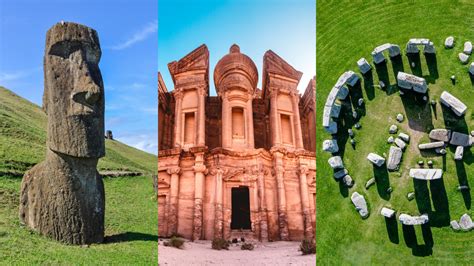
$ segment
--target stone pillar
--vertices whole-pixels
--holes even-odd
[[[202,235],[203,211],[203,206],[204,184],[204,176],[206,172],[206,167],[203,163],[203,154],[196,154],[196,161],[195,165],[193,169],[195,173],[195,186],[194,205],[194,209],[193,232],[193,240],[201,239]]]
[[[179,185],[179,181],[180,167],[172,167],[167,170],[167,174],[171,175],[170,184],[170,198],[168,210],[168,233],[169,235],[177,233],[178,213],[178,203]]]
[[[182,145],[182,105],[183,93],[180,91],[175,91],[174,96],[176,101],[175,110],[175,147],[181,147]]]
[[[308,170],[307,166],[301,164],[300,169],[300,173],[299,177],[300,183],[300,193],[301,197],[302,209],[304,225],[304,232],[305,238],[310,239],[314,238],[313,237],[312,219],[310,214],[309,197],[308,193],[307,174]]]
[[[225,170],[220,168],[219,167],[216,171],[215,180],[215,193],[216,197],[215,204],[215,209],[214,230],[214,238],[223,238],[223,207],[222,203],[223,197],[223,190],[222,192],[223,186],[223,175],[225,174]]]
[[[225,92],[222,96],[222,147],[225,148],[230,148],[231,146],[231,138],[229,130],[230,130],[231,126],[231,122],[229,118],[230,115],[229,104],[226,93]]]
[[[271,91],[270,94],[271,101],[270,106],[270,118],[271,124],[272,140],[273,146],[281,144],[281,131],[279,125],[279,119],[277,109],[277,91]]]
[[[302,136],[301,123],[299,111],[299,96],[297,92],[293,92],[295,93],[292,93],[293,107],[294,128],[295,142],[296,140],[295,147],[298,149],[304,149],[303,139]]]
[[[265,173],[264,169],[259,169],[257,180],[258,189],[259,203],[260,228],[260,240],[263,241],[268,241],[268,226],[267,211],[265,197]]]
[[[198,108],[198,120],[197,145],[200,146],[205,146],[205,101],[206,93],[205,88],[201,88],[199,89],[198,90],[199,99]]]
[[[280,240],[285,241],[289,241],[288,222],[286,206],[286,199],[284,181],[284,168],[282,164],[282,160],[283,154],[277,151],[273,154],[274,158],[274,168],[277,184],[278,206],[278,219],[280,234]]]
[[[254,132],[253,119],[253,115],[252,100],[253,100],[251,95],[249,95],[249,98],[247,102],[246,112],[247,116],[247,134],[248,142],[247,140],[248,146],[246,146],[250,149],[253,149],[255,145],[254,144]]]

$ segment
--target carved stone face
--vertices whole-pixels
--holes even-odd
[[[76,157],[99,158],[105,156],[104,135],[104,93],[102,77],[98,65],[101,55],[100,45],[96,31],[83,25],[62,22],[55,25],[47,32],[46,46],[44,58],[44,66],[45,88],[43,98],[43,106],[48,116],[48,133],[47,144],[50,150]]]

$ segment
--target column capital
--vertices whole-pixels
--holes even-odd
[[[308,166],[304,165],[301,165],[299,170],[300,174],[301,175],[305,175],[307,174],[309,170]]]
[[[182,100],[184,95],[184,93],[180,90],[175,90],[173,94],[174,94],[174,98],[177,100]]]
[[[193,168],[193,170],[197,173],[202,173],[206,174],[207,172],[207,168],[206,166],[202,164],[197,164],[199,165],[195,165]]]
[[[167,173],[171,175],[175,174],[179,174],[181,172],[181,168],[176,166],[175,167],[171,167],[167,169]]]

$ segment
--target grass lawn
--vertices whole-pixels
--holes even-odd
[[[445,157],[429,153],[420,154],[417,144],[429,141],[427,132],[433,128],[449,128],[466,133],[474,129],[474,84],[467,72],[469,66],[460,64],[457,56],[466,40],[474,41],[474,1],[328,1],[318,0],[317,7],[317,139],[317,262],[321,264],[396,264],[471,264],[474,260],[474,232],[454,232],[449,225],[450,220],[458,220],[462,214],[467,213],[473,218],[472,201],[472,190],[462,193],[456,190],[460,183],[474,187],[474,160],[473,149],[466,151],[462,162],[454,163],[454,148],[450,147]],[[356,122],[351,118],[350,104],[344,104],[338,136],[338,143],[342,152],[344,164],[355,181],[355,187],[348,189],[336,182],[327,161],[331,155],[322,150],[322,141],[332,137],[321,127],[323,108],[328,94],[341,74],[348,69],[359,73],[356,63],[360,57],[365,57],[373,66],[372,79],[363,79],[360,85],[351,90],[351,97],[356,103],[360,93],[365,101],[365,109],[358,109],[362,129],[355,131],[356,148],[351,147],[346,131]],[[400,97],[396,83],[396,74],[398,70],[424,77],[428,82],[430,99],[439,100],[442,91],[447,90],[468,105],[468,110],[464,118],[458,119],[438,103],[435,108],[415,102],[413,94]],[[404,154],[400,170],[392,173],[375,169],[366,159],[368,153],[388,154],[388,128],[393,124],[397,124],[400,132],[408,133],[412,138]],[[418,214],[426,212],[430,218],[429,226],[402,227],[400,223],[387,220],[378,213],[383,206],[391,207],[401,213]],[[413,181],[408,175],[408,170],[416,166],[417,160],[433,160],[435,168],[440,168],[444,171],[442,180],[429,183]],[[437,51],[434,57],[425,56],[421,51],[419,56],[407,57],[404,51],[409,38],[428,38],[434,42]],[[375,47],[385,43],[398,44],[402,50],[402,56],[391,61],[386,53],[387,63],[374,68],[371,52]],[[350,200],[350,195],[356,191],[364,195],[368,203],[371,214],[365,221],[361,219]],[[455,37],[456,46],[449,50],[444,48],[444,39],[451,35]],[[379,83],[379,79],[390,85],[386,92],[370,85]],[[377,176],[377,184],[365,190],[366,180]],[[396,122],[395,117],[400,112],[407,118],[401,123]],[[407,193],[416,191],[416,198],[410,202],[406,197]],[[458,78],[454,85],[450,79],[451,74]],[[386,194],[387,187],[393,187],[393,193]]]

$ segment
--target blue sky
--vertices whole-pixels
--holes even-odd
[[[53,25],[61,20],[81,23],[93,28],[98,32],[102,50],[102,57],[99,65],[103,76],[106,100],[105,127],[112,130],[115,138],[127,144],[152,153],[157,154],[157,15],[157,0],[10,0],[0,0],[0,85],[41,106],[43,90],[43,57],[46,31]]]
[[[312,0],[206,0],[199,1],[181,0],[159,0],[158,51],[158,67],[169,90],[173,90],[173,84],[167,67],[168,63],[174,60],[178,60],[202,44],[207,44],[210,55],[210,81],[213,81],[212,75],[218,60],[228,53],[230,46],[234,43],[238,44],[242,53],[247,54],[255,63],[259,71],[259,80],[258,87],[261,88],[261,71],[264,53],[270,49],[279,55],[296,69],[305,73],[298,87],[301,92],[305,89],[310,79],[315,75],[316,31],[315,27],[316,23],[315,11],[316,1]],[[211,95],[216,95],[213,82],[210,83]]]

